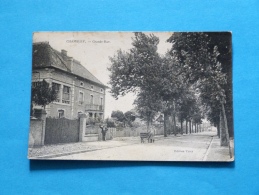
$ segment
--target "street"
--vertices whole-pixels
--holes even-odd
[[[140,143],[139,138],[127,138],[117,141],[115,140],[103,142],[98,142],[107,146],[100,149],[83,152],[64,156],[59,156],[50,159],[70,159],[99,160],[134,160],[138,161],[142,160],[153,161],[230,161],[230,159],[227,147],[219,147],[219,140],[217,137],[215,132],[204,132],[188,135],[181,135],[175,136],[171,135],[166,138],[162,137],[155,139],[155,143],[147,143],[147,141],[143,144]],[[97,142],[93,143],[89,143],[89,145],[95,145]]]

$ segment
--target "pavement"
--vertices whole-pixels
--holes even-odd
[[[66,144],[49,145],[38,148],[29,148],[28,155],[29,159],[46,159],[91,160],[125,160],[129,161],[132,160],[136,161],[140,160],[155,161],[233,161],[234,158],[230,158],[228,147],[221,147],[219,138],[215,134],[215,132],[204,132],[185,135],[176,135],[178,136],[171,135],[167,137],[159,136],[155,136],[155,143],[140,143],[140,137],[126,137],[116,138],[112,140],[93,142],[82,142]],[[232,155],[233,153],[233,140],[231,140]]]

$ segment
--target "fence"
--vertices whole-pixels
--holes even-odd
[[[64,118],[57,119],[53,118],[46,118],[46,113],[43,109],[39,113],[39,119],[35,118],[31,119],[31,125],[29,143],[29,147],[39,147],[45,144],[69,143],[83,141],[98,141],[102,140],[102,134],[100,124],[96,123],[91,125],[87,125],[86,114],[81,114],[79,120],[72,120]],[[108,131],[106,133],[106,140],[110,140],[116,137],[136,137],[140,135],[140,132],[147,132],[146,126],[141,126],[136,128],[137,127],[129,128],[131,127],[119,128],[108,128]],[[163,130],[163,125],[154,125],[155,131],[155,135],[162,135],[164,131]]]
[[[46,120],[45,139],[45,144],[50,144],[65,143],[78,142],[79,140],[79,120],[72,120],[64,118],[57,119],[51,118],[47,118]]]
[[[98,134],[98,129],[100,128],[99,125],[86,125],[85,135],[86,134]]]
[[[113,137],[135,137],[140,136],[140,133],[143,132],[147,132],[147,127],[143,126],[144,127],[132,128],[128,127],[117,129],[116,134],[117,135]],[[155,130],[155,135],[163,135],[164,133],[164,131],[163,126],[157,126],[153,127]]]
[[[117,132],[116,128],[108,128],[108,133],[107,131],[108,135],[108,139],[112,139],[116,137],[117,136]]]

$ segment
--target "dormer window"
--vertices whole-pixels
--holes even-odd
[[[82,88],[84,85],[84,84],[81,80],[80,85]]]

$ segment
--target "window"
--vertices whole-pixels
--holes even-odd
[[[69,104],[70,104],[70,87],[66,86],[64,86],[63,89],[62,99],[62,103]]]
[[[79,104],[82,105],[84,101],[84,93],[83,92],[79,92]]]
[[[100,105],[99,110],[102,111],[103,109],[103,98],[101,96],[100,101]]]
[[[94,88],[92,84],[91,86],[91,90],[95,89]]]
[[[93,95],[91,95],[90,98],[90,104],[93,104],[94,102]]]
[[[32,82],[32,87],[35,88],[40,87],[40,86],[42,82],[40,81],[36,82]]]
[[[60,102],[60,87],[61,85],[56,83],[52,83],[52,88],[56,91],[57,95],[57,100],[56,98],[55,102]]]
[[[103,89],[101,88],[100,90],[102,94],[103,90]]]
[[[84,84],[81,80],[80,85],[82,88],[84,85]]]
[[[59,118],[63,118],[64,116],[64,110],[58,110],[58,116]]]

